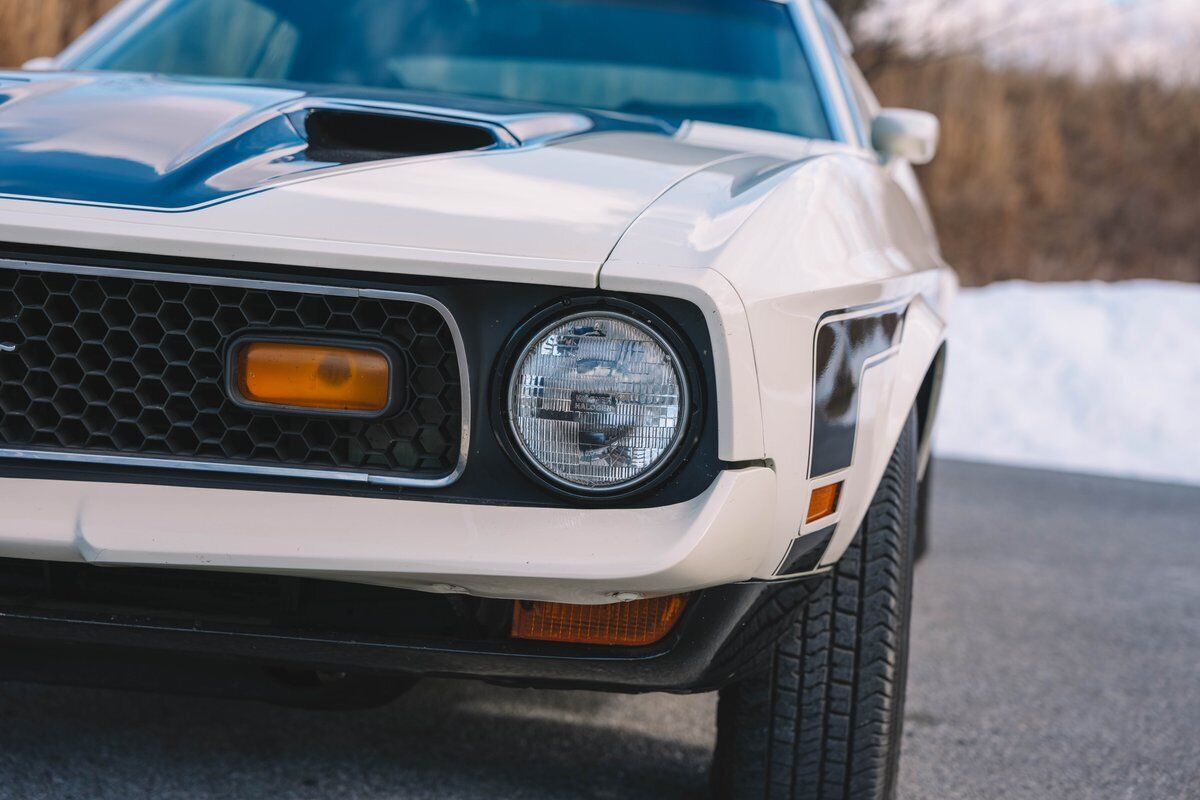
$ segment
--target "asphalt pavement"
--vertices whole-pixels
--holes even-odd
[[[939,461],[936,471],[932,550],[919,568],[901,797],[905,800],[1102,798],[1116,800],[1200,799],[1200,489]],[[518,798],[703,798],[714,735],[715,697],[627,696],[505,689],[474,683],[427,681],[389,707],[367,712],[302,712],[249,703],[15,684],[0,685],[0,798],[107,800],[227,798],[436,798],[443,800]]]

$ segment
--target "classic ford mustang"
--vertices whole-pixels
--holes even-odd
[[[423,675],[471,677],[507,685],[720,693],[713,784],[718,797],[889,797],[894,788],[903,713],[913,563],[923,541],[924,486],[955,276],[943,261],[912,166],[934,157],[938,122],[920,111],[881,110],[851,58],[847,35],[821,0],[126,0],[60,56],[0,76],[0,678],[241,696],[315,707],[386,702]]]

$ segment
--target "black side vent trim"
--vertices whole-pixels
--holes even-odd
[[[487,149],[498,145],[499,141],[493,132],[484,127],[462,123],[414,116],[325,109],[316,109],[309,112],[304,122],[308,143],[307,158],[313,161],[343,164],[350,164],[453,152]]]
[[[783,561],[776,572],[776,576],[786,576],[810,572],[819,566],[826,549],[836,530],[836,524],[821,530],[795,539]]]

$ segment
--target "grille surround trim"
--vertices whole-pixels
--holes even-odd
[[[435,298],[412,292],[382,289],[345,287],[324,284],[237,278],[190,273],[93,266],[0,258],[0,269],[35,271],[86,276],[158,281],[203,286],[217,286],[312,295],[399,301],[426,306],[437,312],[445,322],[456,350],[461,391],[461,428],[458,458],[453,471],[439,478],[419,478],[385,475],[367,471],[320,469],[140,455],[136,456],[63,450],[59,451],[4,447],[0,446],[0,458],[138,467],[343,482],[407,488],[441,489],[454,484],[465,472],[470,445],[471,391],[469,369],[461,330],[448,307]]]

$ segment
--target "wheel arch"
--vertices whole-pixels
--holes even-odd
[[[918,417],[918,478],[923,481],[931,459],[933,440],[933,434],[939,408],[944,378],[948,347],[948,343],[943,341],[928,369],[915,399],[915,407]]]

